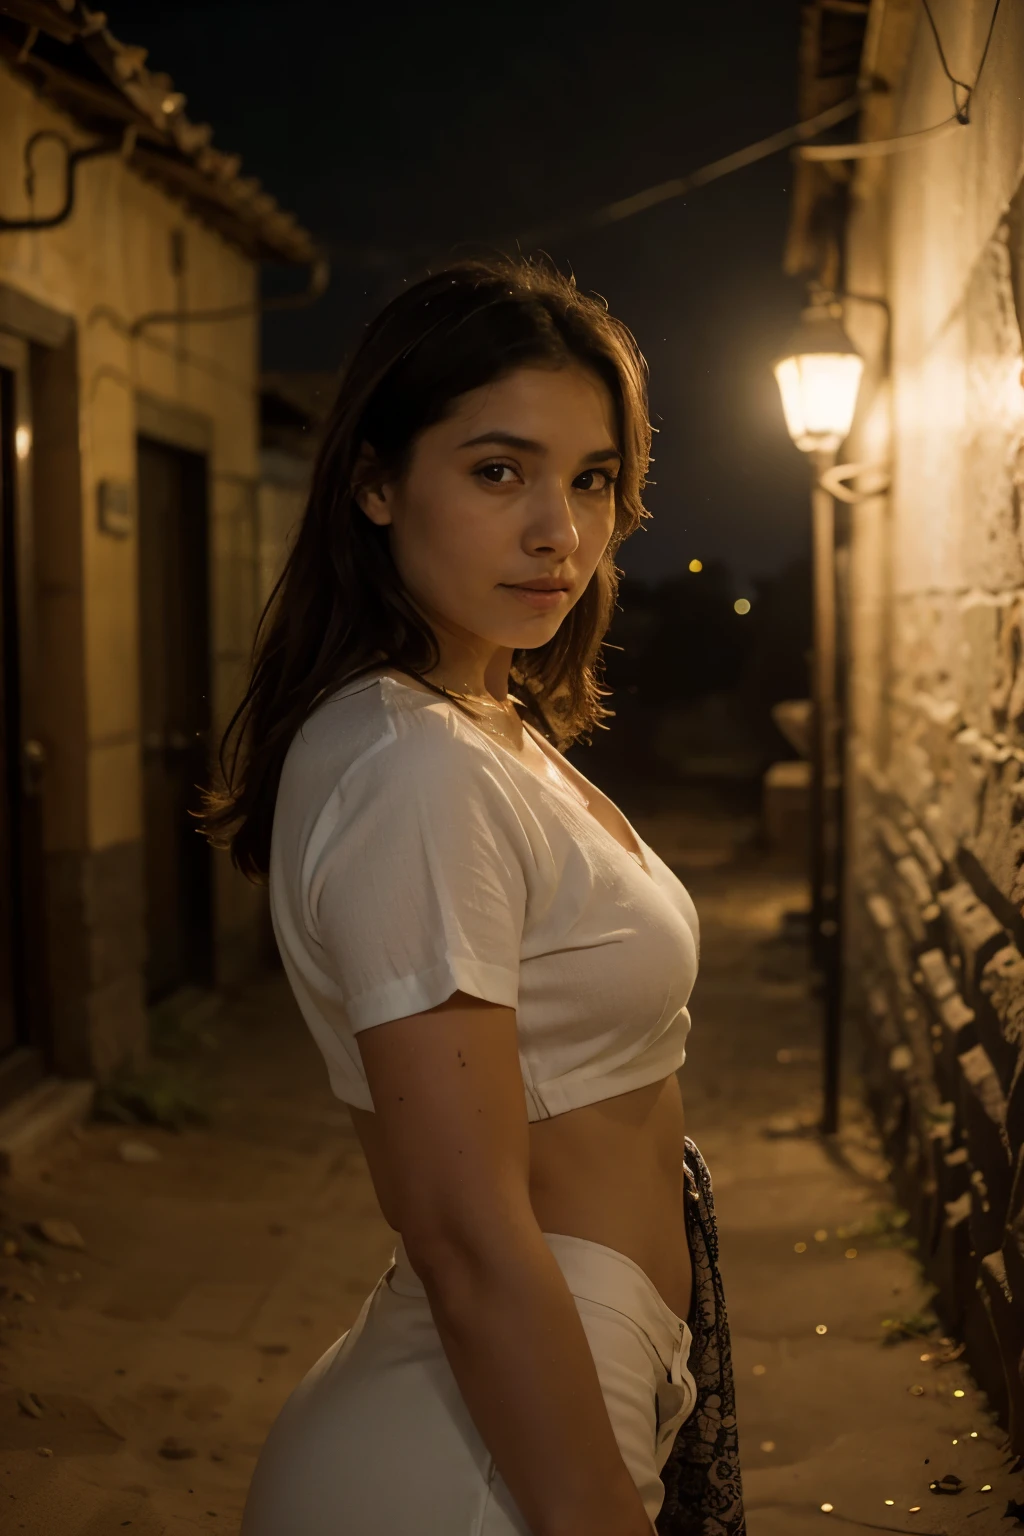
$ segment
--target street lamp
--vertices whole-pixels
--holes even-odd
[[[823,1101],[822,1131],[833,1135],[838,1128],[842,993],[841,897],[843,878],[843,722],[841,704],[844,680],[838,670],[835,523],[834,497],[822,482],[852,426],[864,360],[842,327],[840,306],[830,295],[816,294],[774,367],[788,431],[797,447],[809,456],[813,467],[812,498],[814,612],[812,799],[812,953],[822,973],[824,985]]]
[[[834,453],[849,434],[865,361],[843,329],[836,304],[821,303],[805,309],[783,355],[776,362],[773,369],[779,385],[787,428],[797,447],[807,453]]]

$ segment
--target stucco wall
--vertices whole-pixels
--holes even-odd
[[[137,556],[136,537],[113,538],[98,527],[96,489],[102,479],[134,483],[138,397],[185,409],[209,441],[213,699],[215,723],[222,723],[236,698],[249,651],[259,585],[257,534],[257,327],[253,316],[214,324],[160,325],[132,339],[130,323],[146,311],[235,305],[255,295],[253,264],[115,157],[88,162],[79,169],[75,214],[54,231],[0,235],[0,281],[74,318],[74,334],[67,357],[37,356],[36,375],[44,404],[64,401],[77,384],[77,403],[61,437],[51,430],[48,447],[65,457],[63,478],[37,498],[41,729],[51,756],[44,794],[45,845],[65,904],[53,917],[58,930],[76,903],[86,927],[85,956],[56,1003],[66,1069],[109,1071],[117,1058],[137,1052],[144,1037],[138,941],[138,852],[142,833]],[[0,209],[10,217],[59,207],[63,157],[57,144],[40,145],[34,203],[28,206],[23,183],[22,146],[32,133],[51,127],[80,143],[87,137],[0,67]],[[244,971],[255,953],[263,897],[218,859],[215,898],[218,966],[222,980]],[[36,446],[47,443],[48,421],[39,417]],[[67,429],[77,424],[77,455]]]
[[[266,448],[261,455],[261,479],[258,502],[259,516],[259,586],[261,603],[266,601],[280,575],[305,508],[311,471],[311,461],[277,448]]]
[[[857,171],[852,188],[845,285],[854,292],[884,294],[891,307],[891,366],[885,366],[885,322],[878,307],[850,303],[847,324],[870,358],[860,418],[845,457],[891,463],[891,492],[853,509],[847,924],[851,1017],[864,1027],[868,1083],[946,1322],[966,1339],[974,1369],[994,1408],[1009,1420],[1017,1451],[1024,1449],[1024,1076],[1024,523],[1024,395],[1020,301],[1024,288],[1024,248],[1017,208],[1024,165],[1024,11],[1002,7],[969,127]],[[920,11],[905,58],[886,50],[884,6],[876,2],[874,20],[882,26],[879,72],[892,83],[891,132],[908,132],[939,122],[951,113],[950,87]],[[953,75],[974,79],[992,12],[991,0],[935,0],[936,18]]]

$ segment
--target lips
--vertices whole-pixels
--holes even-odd
[[[500,584],[504,590],[508,591],[520,601],[537,610],[548,610],[557,606],[570,589],[568,584],[555,578],[538,578],[519,584]]]

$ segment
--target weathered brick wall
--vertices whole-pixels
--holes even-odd
[[[1014,7],[1000,19],[969,129],[856,172],[848,233],[847,287],[888,297],[892,319],[888,367],[878,309],[850,304],[848,324],[870,358],[862,417],[845,457],[892,463],[891,493],[853,509],[847,928],[851,1019],[862,1027],[868,1092],[946,1324],[965,1340],[976,1377],[1024,1452],[1024,594],[1024,394],[1020,297],[1024,289],[1021,223],[1024,111],[1019,92],[1019,60],[1024,57],[1024,14]],[[904,59],[891,60],[892,132],[909,131],[949,116],[949,91],[923,23]],[[954,74],[973,79],[992,9],[973,0],[938,0],[935,12]]]

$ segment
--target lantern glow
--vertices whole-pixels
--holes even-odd
[[[835,304],[819,304],[806,309],[784,355],[774,364],[774,373],[779,386],[787,429],[797,447],[804,452],[834,452],[850,433],[863,369],[863,358],[847,336],[837,316]]]

